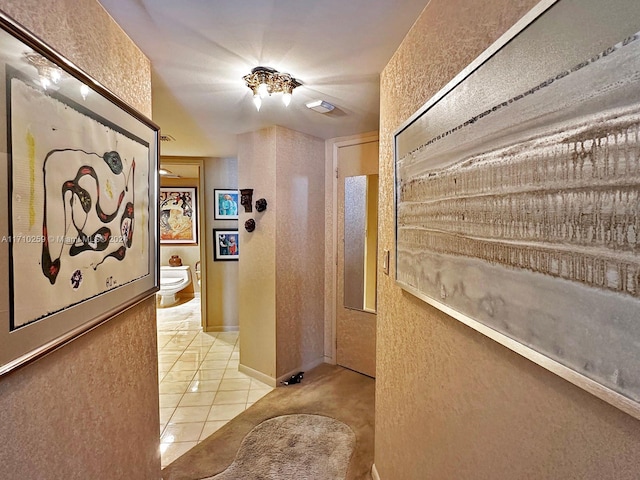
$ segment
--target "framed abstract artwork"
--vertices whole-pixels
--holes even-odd
[[[157,208],[158,126],[127,105],[6,16],[0,15],[0,62],[3,77],[2,127],[0,165],[5,172],[0,187],[0,193],[6,200],[5,215],[0,216],[0,264],[5,274],[0,295],[0,374],[4,374],[56,348],[156,291],[158,286],[157,259]]]
[[[234,219],[238,219],[238,214],[239,192],[237,189],[214,189],[214,219],[219,220]]]
[[[239,235],[238,230],[213,230],[214,242],[214,261],[239,260]]]
[[[197,191],[195,187],[162,187],[160,191],[159,208],[160,242],[167,244],[189,244],[193,245],[198,243],[197,230]]]
[[[502,344],[634,416],[640,419],[640,321],[640,13],[635,0],[544,0],[399,128],[394,136],[396,259],[396,282],[402,288]]]

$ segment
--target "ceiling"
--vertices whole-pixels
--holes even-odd
[[[162,155],[232,157],[237,153],[236,135],[275,125],[279,125],[325,139],[377,130],[379,123],[379,75],[426,4],[427,0],[99,0],[114,19],[150,59],[152,67],[153,120],[160,126],[162,135],[170,135],[175,141],[162,141]],[[294,90],[290,107],[284,107],[278,94],[265,99],[258,113],[252,101],[252,93],[241,78],[257,66],[267,66],[290,74],[303,84]],[[305,104],[319,98],[336,106],[332,112],[323,114],[307,109]]]

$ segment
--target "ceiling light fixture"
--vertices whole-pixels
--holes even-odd
[[[282,99],[285,106],[289,105],[292,97],[292,93],[295,88],[302,84],[288,73],[281,73],[274,69],[269,67],[258,66],[252,69],[250,74],[244,76],[243,78],[246,84],[251,90],[253,94],[253,101],[258,111],[259,111],[262,103],[262,99],[274,93],[283,93]]]

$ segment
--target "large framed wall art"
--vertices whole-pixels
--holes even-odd
[[[198,216],[196,187],[162,187],[160,190],[159,211],[160,231],[160,241],[164,244],[181,244],[194,245],[198,243],[197,230]]]
[[[156,291],[158,286],[157,259],[158,228],[157,211],[158,128],[6,16],[0,14],[0,73],[3,77],[0,107],[0,170],[5,172],[0,183],[0,197],[4,198],[5,214],[0,216],[0,374],[4,374],[56,348]]]
[[[640,419],[640,74],[640,8],[636,0],[544,0],[409,119],[395,133],[396,282],[399,286],[466,324]]]

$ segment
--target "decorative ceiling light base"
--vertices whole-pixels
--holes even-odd
[[[291,100],[293,90],[302,84],[288,73],[281,73],[270,67],[259,66],[252,69],[251,73],[243,77],[246,84],[252,91],[254,104],[259,112],[262,99],[274,93],[283,93],[283,102],[287,107]]]

